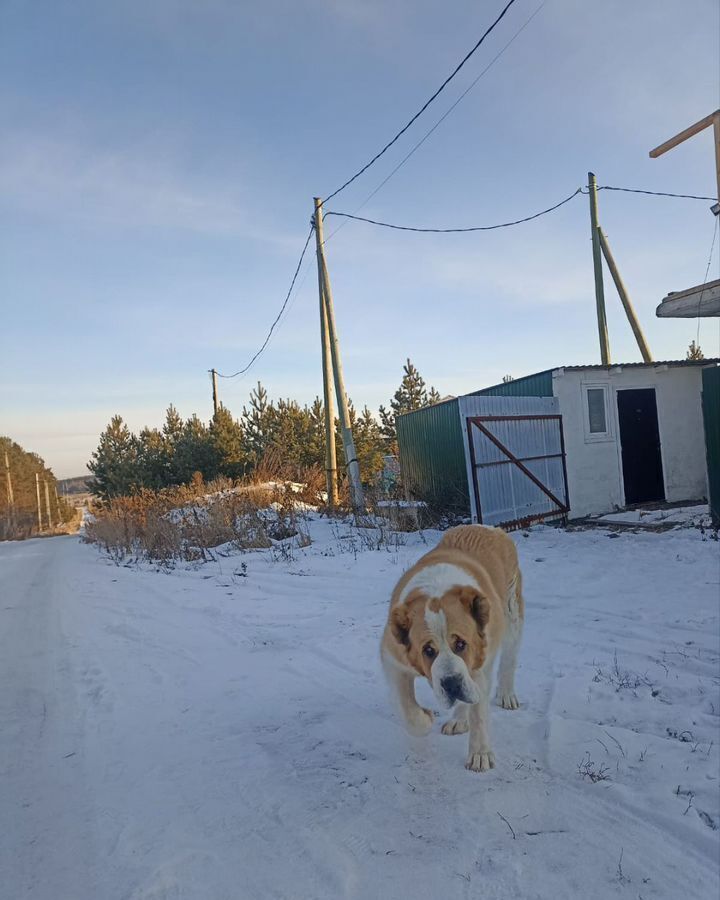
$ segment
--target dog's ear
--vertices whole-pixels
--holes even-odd
[[[397,642],[408,648],[410,644],[409,638],[410,624],[410,617],[408,608],[405,603],[398,603],[392,610],[390,616],[390,629]]]
[[[460,589],[460,600],[466,607],[477,623],[478,631],[482,633],[484,631],[489,619],[489,604],[486,598],[481,595],[477,589],[470,586],[467,586]]]

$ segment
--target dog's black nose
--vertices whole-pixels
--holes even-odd
[[[448,699],[455,701],[459,699],[463,693],[463,680],[461,675],[454,675],[441,679],[441,686]]]

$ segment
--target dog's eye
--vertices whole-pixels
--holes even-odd
[[[464,651],[467,646],[466,641],[460,638],[455,641],[454,650],[456,653],[460,653]]]
[[[436,655],[436,650],[432,645],[428,644],[423,648],[424,655],[430,659],[433,659]]]

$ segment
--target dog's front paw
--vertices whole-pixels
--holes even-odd
[[[487,752],[471,753],[466,760],[465,767],[470,770],[476,772],[483,772],[495,767],[495,761],[494,754],[490,751]]]
[[[496,701],[498,705],[505,709],[514,710],[519,709],[520,705],[518,698],[514,692],[497,692]]]
[[[419,706],[407,714],[405,720],[406,728],[411,735],[418,737],[423,737],[429,734],[432,729],[434,721],[434,717],[431,710]]]
[[[445,735],[453,735],[466,733],[468,730],[468,723],[466,719],[452,719],[442,724],[441,733]]]

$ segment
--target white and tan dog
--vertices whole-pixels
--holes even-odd
[[[524,617],[524,605],[516,546],[510,537],[499,529],[476,525],[455,527],[447,532],[438,544],[401,577],[393,592],[388,621],[382,638],[381,655],[386,675],[395,692],[408,730],[415,735],[427,735],[432,727],[433,713],[416,702],[414,684],[416,677],[426,677],[441,704],[449,708],[457,704],[454,717],[443,725],[442,734],[470,733],[466,768],[481,772],[495,766],[489,738],[489,697],[492,668],[498,649],[502,648],[498,673],[497,702],[506,709],[519,708],[514,686],[514,676]]]

